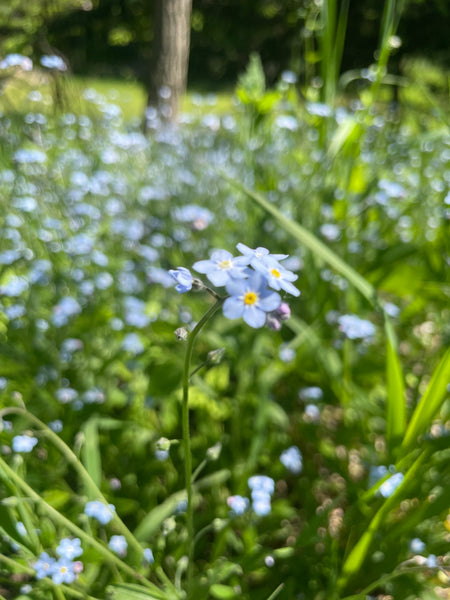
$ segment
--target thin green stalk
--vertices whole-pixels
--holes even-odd
[[[183,381],[182,422],[183,438],[185,459],[185,481],[187,496],[187,507],[186,516],[188,539],[188,549],[187,554],[188,558],[187,579],[187,596],[188,600],[191,596],[193,572],[194,537],[193,514],[192,460],[191,447],[189,417],[189,391],[190,367],[194,343],[197,336],[203,327],[215,313],[223,303],[226,298],[218,298],[215,303],[205,314],[197,324],[191,333],[188,339],[185,358]]]
[[[149,581],[96,540],[61,514],[44,500],[41,496],[16,474],[14,470],[0,457],[0,468],[8,478],[12,480],[20,489],[32,499],[51,517],[67,528],[67,529],[93,547],[103,555],[105,559],[114,564],[129,575],[138,580],[148,588],[152,589],[156,586]]]
[[[94,499],[98,499],[108,505],[108,502],[83,465],[69,446],[64,443],[59,436],[54,433],[48,426],[25,408],[15,407],[8,407],[0,411],[0,420],[4,415],[13,414],[22,415],[39,427],[50,441],[55,445],[68,462],[74,468]],[[114,514],[114,523],[130,544],[141,556],[144,549],[117,514]]]

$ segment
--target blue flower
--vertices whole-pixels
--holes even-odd
[[[62,58],[56,55],[43,55],[40,60],[41,65],[47,68],[62,71],[66,71],[67,67],[65,63]]]
[[[275,485],[274,480],[270,477],[263,475],[254,475],[248,479],[248,485],[252,491],[264,491],[270,495],[274,493]]]
[[[400,485],[404,479],[404,475],[399,472],[394,474],[388,479],[382,483],[378,491],[380,495],[386,498],[390,497]]]
[[[143,557],[145,562],[149,564],[153,564],[154,562],[154,558],[152,550],[149,548],[145,548],[143,552]]]
[[[281,453],[280,460],[285,467],[290,471],[295,474],[301,473],[303,467],[302,456],[301,452],[297,446],[292,446]]]
[[[282,254],[271,254],[267,248],[263,247],[258,247],[255,249],[250,248],[242,243],[238,243],[236,247],[243,255],[250,259],[249,262],[252,267],[256,268],[256,266],[262,259],[267,258],[271,258],[278,261],[288,258],[288,255]]]
[[[192,289],[192,282],[193,278],[190,272],[187,268],[179,267],[173,270],[169,270],[169,273],[173,279],[177,282],[176,289],[179,293],[186,293]]]
[[[227,498],[227,503],[231,510],[231,516],[239,516],[243,514],[248,508],[250,503],[248,498],[238,495],[234,495]]]
[[[415,554],[422,554],[426,548],[426,544],[419,538],[413,538],[410,542],[409,547],[410,551],[414,553]]]
[[[300,292],[291,282],[296,280],[299,277],[291,271],[286,269],[272,256],[268,255],[263,257],[257,262],[255,262],[254,268],[266,277],[269,287],[278,291],[282,289],[287,292],[295,296],[299,296]]]
[[[133,333],[128,333],[122,341],[122,349],[135,355],[140,354],[144,351],[144,346],[140,338],[137,334]]]
[[[26,435],[18,435],[13,438],[12,443],[12,447],[13,451],[18,452],[27,453],[31,451],[38,442],[38,438]]]
[[[66,558],[61,558],[56,562],[52,564],[51,571],[51,575],[52,579],[55,584],[67,583],[71,583],[75,580],[76,576],[75,569],[75,564],[70,560]]]
[[[252,507],[255,513],[259,516],[265,516],[271,512],[271,495],[273,494],[275,487],[275,483],[273,479],[264,475],[256,475],[249,478],[248,483],[251,490],[252,503]]]
[[[113,535],[110,540],[108,544],[109,548],[115,553],[119,556],[126,556],[128,544],[124,536],[122,535]]]
[[[355,315],[341,315],[338,320],[340,330],[350,339],[367,339],[373,337],[376,330],[374,325],[368,320],[361,319]]]
[[[235,279],[243,279],[247,277],[246,268],[250,261],[247,257],[243,256],[239,257],[233,257],[232,254],[225,250],[217,250],[212,253],[210,260],[197,261],[192,267],[198,272],[206,275],[213,285],[218,286],[222,286]]]
[[[96,519],[103,525],[107,524],[112,520],[114,516],[115,508],[113,504],[106,505],[99,501],[91,501],[86,504],[84,511],[86,515]]]
[[[70,561],[79,556],[83,555],[83,550],[81,547],[81,540],[78,538],[71,539],[69,538],[63,538],[60,542],[56,549],[56,552],[60,558],[64,558],[70,560]]]
[[[234,319],[242,317],[247,324],[254,328],[261,328],[265,323],[267,313],[277,309],[281,303],[281,299],[280,295],[267,289],[267,282],[262,274],[256,273],[246,280],[230,280],[226,285],[227,292],[231,295],[225,301],[223,307],[223,312],[226,317],[230,319]]]
[[[38,558],[38,559],[34,565],[34,569],[36,570],[36,577],[38,580],[42,579],[47,576],[51,576],[52,572],[53,566],[56,562],[54,558],[50,557],[47,552],[42,552]]]

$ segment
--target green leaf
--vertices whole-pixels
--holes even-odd
[[[107,589],[108,598],[111,600],[167,600],[169,597],[162,590],[159,595],[157,592],[153,591],[150,593],[146,587],[133,584],[121,584],[117,585],[110,585]]]
[[[232,587],[221,584],[213,584],[210,588],[209,592],[211,596],[219,600],[227,600],[235,598],[239,595]]]
[[[403,438],[406,427],[406,407],[404,381],[402,369],[396,347],[397,345],[391,322],[388,320],[385,321],[386,343],[386,366],[387,388],[386,411],[386,434],[388,446],[391,452]]]
[[[415,446],[418,437],[426,431],[430,426],[445,399],[450,378],[450,347],[435,370],[428,386],[426,390],[415,409],[408,426],[406,432],[401,448],[404,454],[408,453]]]
[[[146,540],[154,533],[157,531],[165,519],[171,516],[174,512],[178,503],[187,497],[185,489],[173,494],[159,505],[152,509],[140,523],[133,533],[136,538],[141,541]]]
[[[87,421],[83,428],[85,438],[82,448],[82,460],[87,471],[97,487],[100,487],[102,478],[101,457],[99,446],[98,423],[96,416]]]

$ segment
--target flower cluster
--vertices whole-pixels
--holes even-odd
[[[251,490],[252,503],[252,507],[257,516],[264,516],[270,514],[271,510],[271,497],[275,489],[275,483],[273,479],[264,475],[255,475],[249,478],[248,483]]]
[[[280,263],[289,256],[281,254],[270,254],[268,249],[261,247],[253,249],[239,242],[237,249],[241,252],[241,256],[235,257],[226,250],[219,250],[213,251],[209,260],[202,260],[194,263],[193,269],[202,274],[216,287],[225,287],[228,295],[223,305],[223,315],[230,319],[243,318],[246,323],[255,329],[266,325],[276,330],[281,327],[281,321],[286,320],[290,315],[290,308],[282,299],[278,292],[283,291],[297,297],[301,292],[291,283],[299,277]],[[179,293],[184,293],[201,287],[201,282],[193,278],[189,270],[183,267],[168,271],[177,284],[176,289]]]
[[[51,556],[46,552],[42,552],[34,564],[37,580],[42,579],[49,576],[55,584],[72,583],[83,570],[83,565],[81,561],[75,559],[83,554],[83,550],[81,547],[81,542],[79,538],[63,538],[60,542],[56,549],[57,559]]]

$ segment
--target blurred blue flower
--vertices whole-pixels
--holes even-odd
[[[135,355],[140,354],[144,351],[144,345],[138,335],[134,333],[129,333],[123,338],[122,343],[122,349]]]
[[[30,58],[16,53],[11,53],[6,56],[0,63],[0,69],[4,70],[12,67],[19,67],[25,71],[31,71],[33,67],[33,64]]]
[[[62,71],[67,71],[67,66],[61,57],[54,55],[45,55],[40,58],[41,65],[47,68]]]
[[[113,535],[110,539],[108,543],[108,547],[115,553],[119,556],[123,557],[126,556],[128,544],[124,536],[122,535]]]
[[[16,162],[23,164],[44,163],[47,159],[47,155],[43,152],[39,150],[22,148],[22,149],[17,150],[13,157]]]
[[[236,319],[242,317],[247,324],[254,328],[260,328],[266,323],[266,313],[270,312],[277,309],[281,303],[281,297],[277,292],[273,292],[267,289],[267,282],[263,275],[256,273],[246,280],[229,280],[226,286],[227,291],[230,297],[225,300],[223,307],[223,314],[230,319]]]
[[[211,258],[207,260],[198,261],[193,264],[193,269],[200,273],[205,274],[214,286],[222,286],[234,279],[243,279],[247,277],[246,267],[250,261],[247,257],[242,256],[233,258],[232,254],[225,250],[217,250],[211,253]]]
[[[66,558],[61,558],[52,564],[51,569],[51,577],[53,582],[58,585],[62,583],[72,583],[76,578],[75,568],[75,564],[70,560]]]
[[[378,490],[378,493],[385,498],[390,497],[401,484],[405,476],[399,472],[394,474],[382,483]]]
[[[78,538],[63,538],[60,542],[56,549],[56,553],[59,557],[64,558],[71,560],[83,554],[83,550],[81,547],[81,540]]]
[[[274,480],[270,477],[263,475],[254,475],[248,479],[248,484],[249,488],[253,491],[263,491],[269,494],[269,495],[273,494],[275,488],[275,484]]]
[[[287,449],[283,451],[280,457],[280,460],[285,467],[290,471],[295,474],[301,473],[303,466],[303,461],[301,452],[297,446],[292,446]]]
[[[191,223],[193,229],[200,231],[206,228],[210,224],[214,217],[213,213],[207,209],[196,205],[187,205],[175,209],[173,214],[176,221]]]
[[[172,270],[167,271],[173,279],[177,284],[175,289],[180,293],[186,293],[192,289],[192,282],[193,278],[190,272],[187,268],[181,267],[177,267],[179,268]]]
[[[417,554],[422,554],[426,548],[426,544],[419,538],[414,538],[410,541],[409,546],[409,548],[412,553]]]
[[[248,509],[250,502],[248,498],[238,495],[234,495],[227,498],[227,503],[231,510],[232,515],[240,516]]]
[[[53,568],[53,566],[56,562],[54,558],[50,557],[47,552],[42,552],[38,558],[38,559],[34,564],[34,568],[36,572],[36,579],[40,580],[47,576],[51,576]]]
[[[87,516],[94,518],[98,521],[103,525],[105,525],[113,519],[115,511],[115,507],[111,504],[107,505],[100,501],[90,501],[85,505],[84,512]]]
[[[145,548],[143,552],[143,557],[145,562],[149,564],[153,564],[154,562],[154,558],[152,550],[149,548]]]
[[[16,297],[22,294],[26,290],[28,289],[29,285],[28,281],[24,277],[12,276],[4,285],[0,286],[0,295],[11,297]]]
[[[18,435],[13,438],[12,443],[12,447],[13,451],[17,452],[28,453],[32,451],[32,450],[38,442],[38,438],[26,435]]]
[[[338,318],[339,328],[349,339],[369,339],[374,336],[376,329],[374,325],[370,321],[359,318],[355,315],[350,314],[346,315],[343,315]]]

